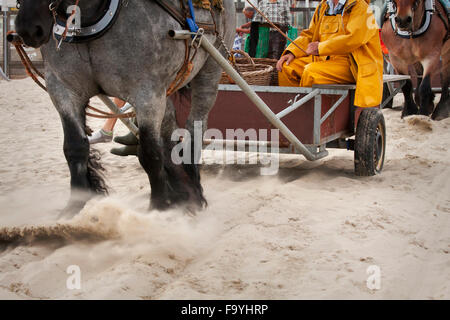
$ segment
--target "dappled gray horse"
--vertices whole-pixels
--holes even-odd
[[[170,29],[178,30],[182,28],[175,16],[171,15],[153,0],[119,0],[120,10],[105,33],[82,43],[72,43],[62,42],[59,51],[53,37],[54,16],[50,9],[55,9],[58,19],[68,19],[67,8],[74,4],[76,0],[17,0],[20,8],[16,21],[16,30],[26,45],[41,49],[45,65],[45,75],[48,92],[60,116],[64,131],[64,152],[71,174],[72,197],[65,211],[73,213],[80,209],[92,194],[107,192],[101,173],[98,154],[90,150],[85,128],[85,109],[91,97],[100,94],[116,97],[129,102],[135,107],[140,143],[138,154],[139,160],[149,177],[151,188],[151,207],[161,210],[177,205],[201,207],[206,204],[203,194],[197,164],[174,165],[169,154],[175,142],[170,142],[171,134],[176,127],[174,107],[167,103],[166,92],[184,63],[186,46],[184,41],[170,39],[167,34]],[[207,126],[207,116],[215,101],[221,72],[220,67],[200,47],[193,60],[194,68],[183,84],[191,83],[192,105],[186,128],[194,137],[194,121],[203,121],[203,131]],[[214,7],[212,13],[204,9],[195,9],[197,21],[215,25],[215,29],[227,45],[231,45],[235,27],[235,9],[233,0],[223,0],[223,12]],[[81,18],[81,27],[93,25],[106,13],[112,2],[107,0],[80,0]],[[211,32],[205,35],[225,56],[225,49],[216,33]],[[180,8],[179,0],[164,0],[173,8]],[[79,198],[77,190],[88,191],[87,195]]]

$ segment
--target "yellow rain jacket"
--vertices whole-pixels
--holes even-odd
[[[314,57],[313,61],[318,61],[323,60],[323,57],[330,56],[348,55],[350,60],[350,66],[352,74],[356,80],[355,105],[361,107],[371,107],[379,105],[382,101],[383,81],[383,59],[379,35],[379,31],[372,11],[366,2],[371,0],[347,0],[342,15],[338,15],[335,20],[326,20],[328,23],[321,23],[329,7],[326,0],[323,0],[316,10],[310,25],[309,29],[304,30],[294,42],[305,50],[310,42],[320,41],[321,38],[326,40],[319,42],[319,57]],[[284,52],[289,51],[297,58],[304,57],[307,55],[291,43]]]

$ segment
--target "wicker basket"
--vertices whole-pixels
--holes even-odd
[[[244,64],[240,63],[236,63],[236,66],[243,79],[250,85],[257,85],[266,86],[270,85],[272,77],[273,67],[269,65],[265,64],[256,64],[252,59],[246,52],[238,50],[233,50],[232,53],[236,53],[243,54],[247,63]],[[220,82],[222,84],[234,84],[234,81],[224,72],[222,72],[222,76]]]
[[[274,59],[266,58],[252,58],[255,63],[256,64],[260,64],[269,65],[273,67],[273,70],[271,74],[271,78],[270,85],[273,86],[278,86],[278,72],[276,68],[276,65],[278,60]],[[236,63],[238,64],[242,64],[247,63],[248,59],[246,58],[236,58]]]

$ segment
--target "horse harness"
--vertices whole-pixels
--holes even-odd
[[[422,24],[419,29],[414,31],[410,30],[399,30],[396,23],[395,19],[397,14],[397,9],[394,0],[387,0],[387,12],[384,20],[389,19],[392,28],[395,34],[403,38],[410,39],[419,37],[426,33],[431,23],[432,16],[436,13],[443,22],[447,30],[447,34],[443,41],[446,42],[450,38],[449,31],[449,13],[444,5],[440,1],[440,5],[436,6],[435,1],[437,0],[425,0],[425,16]]]
[[[62,0],[56,0],[50,4],[49,9],[52,13],[54,18],[53,35],[59,42],[80,43],[89,41],[101,37],[112,26],[118,15],[121,5],[121,0],[110,0],[108,7],[103,14],[103,15],[95,24],[88,26],[81,26],[81,22],[78,24],[73,24],[74,13],[77,14],[74,11],[69,18],[59,16],[56,10]],[[77,7],[78,1],[75,4]]]
[[[101,37],[114,23],[122,5],[127,6],[129,0],[110,0],[108,8],[103,14],[102,18],[92,26],[77,26],[72,24],[74,13],[65,21],[63,19],[59,19],[56,10],[62,0],[56,0],[50,4],[49,8],[54,17],[53,37],[59,42],[57,47],[61,46],[61,42],[78,43],[86,42]],[[228,51],[221,36],[218,33],[212,6],[209,0],[201,0],[202,8],[209,10],[212,18],[212,23],[202,22],[196,22],[191,0],[189,0],[190,7],[188,8],[184,0],[179,0],[179,8],[174,6],[166,0],[154,0],[158,5],[180,24],[183,29],[189,29],[195,33],[199,29],[203,29],[203,32],[215,34]],[[173,94],[184,82],[190,74],[193,68],[192,62],[197,52],[198,46],[189,45],[189,41],[185,39],[185,58],[182,66],[178,72],[174,81],[172,82],[167,91],[167,96]],[[194,48],[194,53],[191,55],[191,48]],[[197,28],[193,29],[192,24]],[[77,6],[79,0],[76,3]]]
[[[56,0],[50,3],[49,8],[53,16],[54,22],[52,35],[56,42],[57,49],[58,51],[62,42],[75,43],[81,43],[91,41],[100,37],[106,33],[114,23],[122,6],[127,6],[129,0],[109,0],[109,4],[103,15],[95,24],[88,26],[81,26],[81,23],[74,23],[77,12],[77,7],[80,0],[76,0],[74,8],[68,18],[62,17],[56,11],[63,0]],[[157,4],[179,23],[183,29],[192,29],[191,23],[198,29],[197,37],[206,33],[214,33],[230,55],[229,51],[222,38],[218,32],[214,14],[211,5],[210,0],[201,0],[202,7],[210,11],[213,23],[196,22],[192,6],[188,9],[184,1],[180,0],[180,9],[176,8],[170,3],[165,0],[154,0]],[[166,96],[169,96],[179,89],[180,87],[189,76],[193,68],[193,60],[197,52],[198,46],[198,41],[195,45],[196,36],[190,45],[189,40],[185,40],[185,58],[182,66],[178,72],[174,80],[167,89]],[[39,81],[38,77],[44,79],[44,77],[34,66],[26,54],[23,50],[23,44],[17,41],[14,44],[28,75],[42,88],[47,91],[45,85]],[[102,111],[87,104],[87,108],[101,114],[99,115],[86,112],[86,115],[98,118],[128,118],[135,117],[135,113],[131,112],[120,114],[114,114]],[[20,9],[20,2],[17,0],[16,8]],[[191,55],[191,48],[195,51]]]
[[[62,0],[56,0],[50,4],[49,8],[52,12],[55,18],[53,33],[59,41],[62,37],[64,42],[75,43],[83,43],[101,37],[114,23],[122,6],[127,6],[129,0],[109,0],[109,4],[102,16],[95,24],[87,26],[69,24],[67,23],[72,19],[59,16],[56,10]],[[181,25],[183,29],[188,29],[186,22],[187,17],[189,17],[189,12],[184,1],[180,0],[180,7],[179,9],[175,7],[170,3],[165,0],[153,0]],[[215,32],[216,28],[215,23],[197,22],[198,27],[203,29],[207,32]]]

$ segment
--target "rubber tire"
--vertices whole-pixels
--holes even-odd
[[[382,101],[384,102],[390,95],[389,89],[387,84],[385,83],[384,82],[383,89],[383,94]],[[393,104],[393,100],[395,99],[391,99],[391,101],[384,106],[384,109],[389,108],[391,108],[392,110]]]
[[[355,141],[354,159],[355,171],[355,176],[372,176],[381,173],[384,163],[386,148],[386,128],[383,114],[379,108],[364,108],[359,117],[356,130]]]

